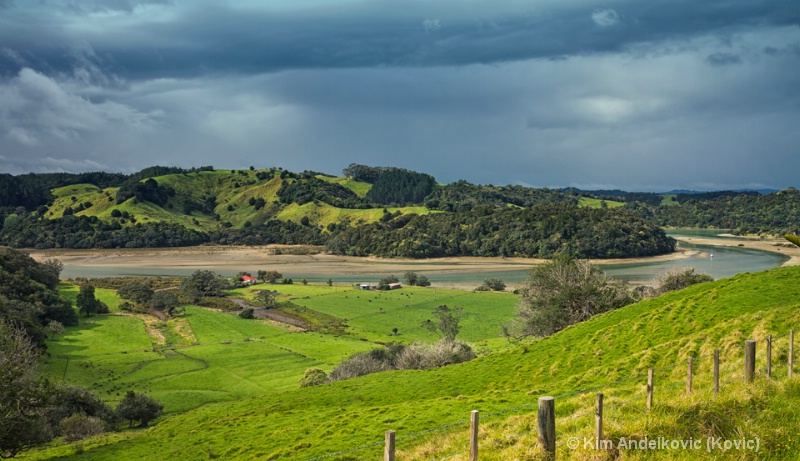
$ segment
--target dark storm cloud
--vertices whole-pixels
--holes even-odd
[[[399,166],[432,173],[442,182],[464,179],[481,183],[661,190],[688,188],[782,187],[795,185],[800,137],[800,39],[796,0],[740,0],[570,1],[557,0],[484,2],[463,1],[245,0],[218,1],[48,0],[40,2],[0,2],[0,171],[133,171],[155,164],[230,168],[280,166],[299,171],[306,169],[336,173],[351,162]]]
[[[142,14],[140,20],[123,21],[109,20],[109,27],[94,21],[83,30],[79,27],[46,27],[56,21],[52,15],[42,14],[28,18],[38,23],[6,23],[0,30],[0,41],[13,51],[29,53],[32,64],[42,60],[55,70],[71,69],[71,57],[63,49],[77,43],[88,44],[109,67],[130,78],[201,75],[210,72],[257,73],[289,69],[391,66],[435,66],[483,64],[538,58],[555,58],[583,54],[617,52],[634,45],[712,33],[724,36],[743,27],[797,24],[799,19],[795,0],[741,1],[625,1],[609,3],[603,10],[577,4],[569,9],[558,3],[520,4],[496,13],[484,6],[465,11],[455,2],[439,2],[434,6],[405,0],[378,7],[357,3],[304,9],[288,8],[237,9],[215,4],[191,9],[169,20],[155,21]],[[75,1],[55,2],[80,12],[115,10],[133,12],[137,5],[169,2],[114,0]]]

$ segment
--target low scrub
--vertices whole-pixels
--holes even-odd
[[[384,371],[410,369],[420,370],[429,369],[472,360],[476,355],[472,348],[465,342],[444,338],[433,344],[421,344],[417,343],[406,346],[394,344],[389,344],[383,349],[378,349],[354,355],[343,361],[332,371],[328,377],[329,382],[352,378],[365,375]]]

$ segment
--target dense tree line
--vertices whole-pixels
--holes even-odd
[[[578,205],[579,197],[576,193],[569,191],[551,190],[546,188],[538,189],[520,186],[491,186],[475,185],[462,180],[447,185],[432,192],[425,200],[425,206],[430,209],[452,212],[468,211],[475,207],[489,205],[504,207],[509,204],[521,207],[528,207],[539,204],[565,204]]]
[[[735,233],[746,234],[783,234],[800,232],[800,191],[791,188],[786,190],[766,195],[755,195],[747,193],[724,194],[709,200],[691,195],[682,196],[680,206],[639,207],[635,209],[640,215],[649,217],[661,226],[712,228],[732,229]]]
[[[427,196],[433,191],[436,182],[433,176],[399,168],[388,168],[383,170],[373,184],[373,186],[366,195],[367,199],[379,204],[393,204],[402,205],[422,203]]]
[[[127,181],[120,186],[116,196],[116,203],[120,204],[134,197],[140,201],[148,201],[160,206],[164,205],[170,197],[175,196],[176,192],[173,188],[161,186],[154,178],[149,178],[143,182],[136,180]]]
[[[243,229],[222,229],[210,232],[203,232],[187,228],[179,224],[159,222],[128,225],[121,224],[122,220],[104,221],[96,217],[78,216],[74,215],[52,220],[42,219],[32,214],[24,214],[11,225],[5,225],[0,232],[0,245],[21,248],[77,248],[81,249],[98,248],[133,248],[194,246],[209,243],[233,245],[294,244],[323,245],[327,237],[319,228],[296,223],[273,220]]]
[[[663,230],[641,218],[623,210],[581,208],[563,205],[538,205],[531,208],[499,210],[489,207],[476,208],[469,212],[432,214],[423,216],[403,215],[388,221],[348,229],[333,237],[326,243],[326,250],[335,254],[362,256],[405,257],[418,258],[460,256],[502,256],[550,258],[557,253],[564,253],[582,258],[610,258],[648,256],[667,253],[674,250],[675,241],[667,236]]]
[[[277,194],[281,202],[285,204],[296,203],[299,205],[315,201],[323,202],[336,207],[343,208],[370,208],[375,206],[372,203],[359,197],[352,191],[340,185],[322,180],[317,178],[313,175],[304,174],[294,181],[283,181]]]

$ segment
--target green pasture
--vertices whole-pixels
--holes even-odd
[[[155,455],[191,459],[307,459],[376,442],[375,450],[367,449],[330,459],[377,459],[385,430],[394,429],[401,436],[453,424],[445,428],[398,441],[407,459],[438,459],[454,453],[449,443],[467,431],[462,422],[473,408],[486,415],[486,432],[504,440],[501,456],[487,449],[487,459],[539,459],[529,451],[537,396],[558,395],[584,389],[603,389],[617,404],[614,425],[608,427],[613,435],[665,435],[718,434],[731,437],[759,434],[763,454],[720,453],[715,459],[797,459],[800,443],[795,435],[800,431],[800,379],[774,381],[763,377],[763,361],[758,362],[760,375],[755,386],[744,388],[741,383],[741,353],[744,339],[764,340],[769,334],[779,335],[774,346],[775,375],[786,376],[786,333],[800,322],[800,267],[787,267],[703,284],[619,309],[566,329],[546,339],[526,341],[509,350],[494,353],[465,363],[427,371],[394,371],[323,385],[315,388],[278,391],[252,399],[212,404],[162,420],[151,430],[126,435],[124,442],[114,437],[86,442],[79,459],[156,459]],[[721,349],[725,387],[721,398],[682,398],[687,358],[697,357],[698,382],[707,387],[712,350]],[[575,423],[591,413],[591,391],[558,400],[565,434],[591,434],[592,424]],[[649,366],[658,369],[658,409],[649,418],[640,410],[644,374]],[[36,452],[25,458],[72,457],[74,446]],[[693,459],[685,453],[659,453],[658,459]],[[387,307],[404,300],[381,298]],[[639,403],[631,406],[621,403],[630,396]],[[636,459],[648,454],[626,454]],[[504,438],[518,432],[523,435]]]
[[[624,202],[615,201],[611,200],[603,200],[591,197],[580,197],[579,202],[579,207],[597,208],[601,208],[605,202],[606,207],[611,208],[615,208],[619,207],[624,206]]]

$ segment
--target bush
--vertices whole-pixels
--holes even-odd
[[[702,273],[697,273],[695,267],[689,267],[681,268],[673,267],[668,270],[658,275],[655,281],[656,283],[655,294],[660,295],[668,292],[682,289],[698,283],[709,282],[714,280],[711,275]]]
[[[475,290],[478,291],[504,291],[507,285],[500,279],[486,279],[482,285]]]
[[[58,426],[60,431],[63,436],[65,441],[71,442],[84,439],[93,436],[101,434],[106,431],[106,424],[101,418],[86,415],[82,413],[76,413],[60,422]]]
[[[254,312],[253,308],[244,308],[238,315],[239,318],[246,319],[253,319],[254,317]]]
[[[133,427],[134,421],[140,421],[142,427],[147,427],[150,421],[154,419],[160,415],[163,409],[163,405],[150,397],[142,393],[138,394],[133,391],[128,391],[125,396],[119,403],[116,410],[118,417],[129,422],[129,427]]]
[[[343,361],[331,372],[328,378],[330,382],[346,379],[353,378],[373,373],[392,370],[393,368],[390,364],[380,359],[375,357],[369,352],[365,352],[354,355]]]
[[[327,381],[328,377],[326,373],[322,370],[317,368],[310,368],[305,371],[304,376],[300,379],[299,384],[301,388],[317,386],[323,384]]]
[[[464,342],[451,340],[445,338],[434,344],[412,344],[404,348],[395,361],[397,369],[412,369],[421,370],[440,367],[452,364],[464,362],[474,359],[476,355],[471,347]]]

